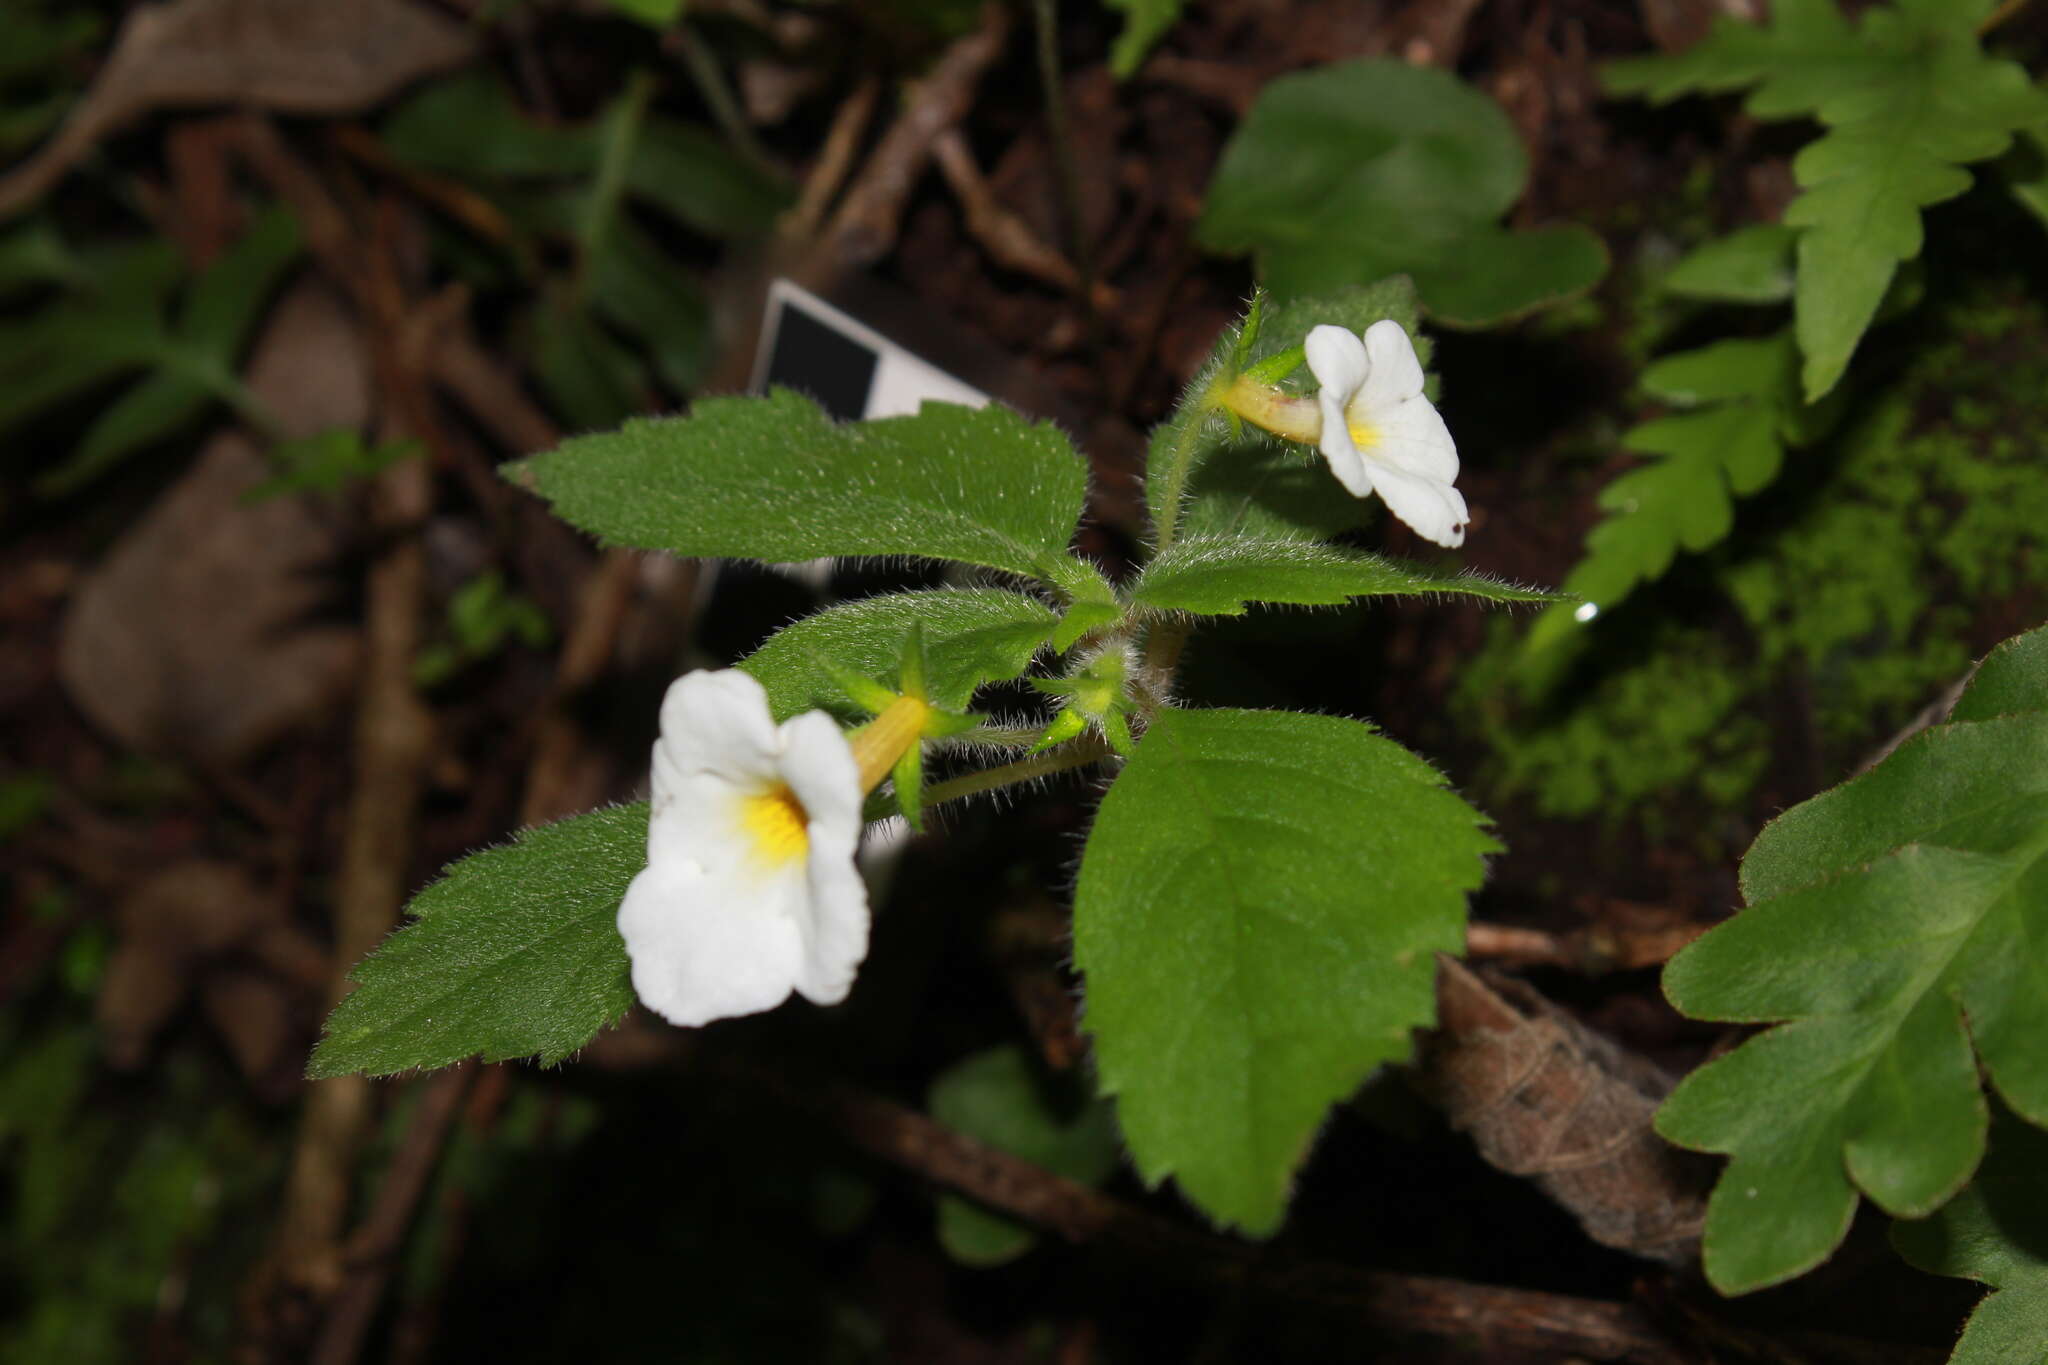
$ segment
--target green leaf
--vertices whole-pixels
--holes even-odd
[[[217,396],[214,389],[179,372],[164,371],[145,378],[107,406],[93,420],[67,458],[37,481],[37,491],[46,496],[63,496],[107,472],[134,451],[176,432],[204,413]]]
[[[946,1126],[1062,1176],[1089,1185],[1099,1184],[1115,1169],[1120,1151],[1110,1106],[1090,1100],[1056,1078],[1041,1075],[1022,1050],[1011,1045],[974,1054],[941,1073],[932,1084],[927,1101],[933,1117]],[[1036,1238],[1029,1229],[956,1196],[942,1196],[938,1212],[940,1240],[953,1259],[973,1266],[993,1266],[1011,1261],[1028,1250]]]
[[[1948,718],[1952,721],[1977,721],[2031,711],[2048,711],[2048,629],[2038,629],[2003,642],[1980,663]]]
[[[1733,1156],[1709,1205],[1705,1249],[1707,1275],[1725,1292],[1744,1292],[1794,1276],[1826,1259],[1847,1229],[1860,1190],[1896,1216],[1925,1216],[1967,1181],[1983,1152],[1986,1112],[1978,1065],[2017,1114],[2048,1124],[2048,993],[2048,883],[2048,708],[1939,725],[1910,740],[1874,769],[1785,813],[1764,830],[1742,863],[1742,887],[1750,908],[1677,955],[1665,971],[1666,994],[1691,1017],[1746,1022],[1788,1021],[1689,1076],[1659,1113],[1658,1130],[1675,1143]],[[2026,640],[1998,657],[1967,717],[2048,691],[2040,643]]]
[[[1032,423],[1003,408],[928,403],[915,415],[836,425],[810,400],[786,389],[765,396],[703,399],[688,417],[635,419],[617,431],[584,436],[510,467],[553,504],[559,516],[609,542],[694,556],[746,557],[778,562],[842,555],[908,555],[957,560],[1027,575],[1048,575],[1071,537],[1083,503],[1085,468],[1059,430],[1049,423]]]
[[[1673,293],[1699,298],[1753,304],[1777,303],[1792,297],[1794,285],[1794,252],[1798,231],[1782,224],[1753,224],[1694,249],[1672,266],[1663,279],[1664,287]]]
[[[586,283],[590,305],[604,318],[635,337],[652,360],[663,383],[674,394],[683,395],[695,390],[710,363],[712,339],[709,304],[700,287],[640,231],[624,221],[611,225],[604,250],[588,261]]]
[[[1621,476],[1601,491],[1597,502],[1609,515],[1586,536],[1586,555],[1562,584],[1562,592],[1592,606],[1551,608],[1539,619],[1528,638],[1530,649],[1546,649],[1596,612],[1610,609],[1641,582],[1663,575],[1680,549],[1701,552],[1723,539],[1734,525],[1734,497],[1752,494],[1776,479],[1789,436],[1799,419],[1795,354],[1789,334],[1724,341],[1657,361],[1641,377],[1646,392],[1686,409],[1639,424],[1622,438],[1626,448],[1658,458]]]
[[[1118,81],[1133,75],[1158,42],[1181,17],[1181,0],[1108,0],[1110,7],[1125,14],[1124,27],[1113,45],[1110,56],[1111,71]]]
[[[374,1076],[449,1065],[475,1054],[491,1061],[534,1055],[545,1065],[560,1062],[618,1019],[634,1001],[625,947],[615,927],[615,914],[630,881],[644,865],[648,806],[643,802],[590,813],[525,831],[513,843],[459,860],[408,905],[414,919],[358,964],[351,975],[358,987],[334,1009],[308,1067],[315,1079],[359,1072]]]
[[[1050,636],[1059,619],[1049,607],[1019,593],[997,589],[934,589],[878,596],[836,605],[784,628],[738,665],[763,684],[777,721],[817,708],[851,717],[859,714],[831,674],[839,668],[870,678],[895,675],[905,641],[915,625],[924,633],[927,699],[942,709],[961,710],[981,684],[1020,676]]]
[[[1814,117],[1829,130],[1797,155],[1793,170],[1802,192],[1785,210],[1784,224],[1800,231],[1794,303],[1806,398],[1813,402],[1834,387],[1879,308],[1900,262],[1918,256],[1922,242],[1921,210],[1962,193],[1971,182],[1962,165],[1999,155],[2018,129],[2041,122],[2048,107],[2018,64],[1985,56],[1975,28],[1986,7],[1980,3],[1910,4],[1870,8],[1853,27],[1830,0],[1781,0],[1767,29],[1721,17],[1704,41],[1682,54],[1612,63],[1604,72],[1610,90],[1664,100],[1689,91],[1755,87],[1745,103],[1749,113],[1764,120]]]
[[[649,118],[636,141],[626,169],[627,193],[675,218],[680,223],[717,238],[749,238],[764,234],[791,198],[787,186],[764,175],[756,166],[734,154],[722,140],[706,129],[658,117]]]
[[[1339,547],[1295,540],[1189,536],[1176,542],[1148,565],[1132,590],[1133,605],[1208,615],[1241,615],[1255,602],[1329,606],[1366,596],[1454,593],[1500,602],[1552,602],[1557,594],[1513,587],[1475,574],[1448,575],[1400,561]]]
[[[292,215],[275,206],[262,215],[232,247],[198,276],[187,293],[175,332],[180,349],[190,348],[196,363],[231,370],[285,270],[298,258],[303,243]]]
[[[1950,1358],[1950,1365],[2041,1365],[2048,1360],[2048,1186],[2041,1177],[2048,1168],[2048,1134],[2005,1117],[1994,1124],[1988,1154],[1973,1183],[1932,1218],[1894,1224],[1891,1239],[1901,1255],[1917,1268],[1933,1274],[1977,1280],[1996,1289],[1977,1306]]]
[[[616,101],[590,120],[568,126],[529,119],[498,80],[477,75],[430,84],[392,114],[381,130],[386,147],[402,162],[474,183],[559,179],[590,182],[597,174],[612,121],[623,105]],[[694,229],[716,237],[752,237],[764,232],[788,199],[788,188],[770,179],[704,129],[652,115],[636,124],[622,171],[624,193]]]
[[[534,312],[534,368],[542,390],[571,426],[585,428],[610,427],[645,406],[644,370],[637,356],[564,290],[555,290]]]
[[[1301,714],[1168,709],[1157,716],[1103,802],[1084,854],[1076,899],[1075,944],[1103,1093],[1117,1096],[1120,1124],[1142,1175],[1155,1185],[1169,1175],[1211,1218],[1263,1236],[1279,1225],[1292,1178],[1329,1106],[1354,1090],[1375,1067],[1410,1055],[1410,1032],[1434,1021],[1434,952],[1457,952],[1462,942],[1465,895],[1482,881],[1482,855],[1497,848],[1479,815],[1426,762],[1359,722]]]
[[[269,459],[278,472],[241,496],[244,502],[257,502],[293,492],[331,492],[372,477],[402,459],[424,455],[424,444],[407,439],[366,446],[359,432],[346,428],[331,428],[308,437],[285,441],[271,448]]]
[[[608,0],[614,11],[659,31],[670,27],[680,18],[686,6],[686,0]]]
[[[1605,273],[1606,251],[1583,227],[1555,228],[1527,237],[1502,231],[1498,220],[1521,194],[1527,174],[1526,153],[1508,117],[1490,98],[1443,70],[1372,58],[1279,78],[1267,85],[1225,150],[1209,191],[1196,237],[1212,251],[1257,253],[1262,279],[1279,295],[1316,293],[1405,272],[1413,275],[1425,309],[1459,325],[1489,325],[1584,291]]]

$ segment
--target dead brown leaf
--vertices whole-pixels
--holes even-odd
[[[195,991],[247,1077],[266,1093],[285,1094],[295,1087],[299,1040],[291,1028],[296,989],[256,963],[261,941],[303,937],[286,921],[279,906],[241,865],[194,857],[153,873],[123,897],[115,914],[119,942],[108,963],[96,1008],[104,1054],[112,1067],[125,1070],[141,1065],[154,1038]]]
[[[1671,1147],[1654,1133],[1650,1118],[1673,1082],[1655,1065],[1593,1032],[1518,981],[1501,976],[1484,980],[1454,961],[1441,958],[1438,982],[1440,1029],[1425,1042],[1423,1080],[1454,1126],[1469,1133],[1488,1164],[1531,1180],[1575,1216],[1594,1241],[1649,1258],[1680,1264],[1695,1255],[1714,1165],[1708,1158]]]
[[[343,114],[370,107],[422,76],[459,65],[475,51],[475,38],[465,26],[405,0],[354,0],[341,4],[305,3],[301,0],[176,0],[168,4],[139,4],[130,11],[96,80],[53,138],[0,181],[0,217],[17,212],[52,187],[80,157],[112,131],[149,111],[165,108],[237,104],[302,114]]]
[[[247,503],[242,496],[271,472],[249,436],[225,431],[207,444],[195,466],[150,509],[76,591],[62,630],[57,667],[66,689],[91,721],[131,748],[186,757],[209,767],[227,769],[345,695],[353,680],[359,643],[354,628],[313,619],[330,592],[321,580],[344,546],[334,504],[294,495]],[[353,325],[329,292],[307,284],[285,296],[259,340],[247,377],[252,388],[296,435],[363,423],[368,411],[368,376]]]

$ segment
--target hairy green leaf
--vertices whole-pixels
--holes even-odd
[[[1918,256],[1922,243],[1921,209],[1963,193],[1971,181],[1962,165],[1999,155],[2015,130],[2041,122],[2048,107],[2018,64],[1985,56],[1975,28],[1990,6],[1979,0],[1872,7],[1853,25],[1831,0],[1779,0],[1768,28],[1720,17],[1706,39],[1684,53],[1612,63],[1604,73],[1610,90],[1664,101],[1688,92],[1753,88],[1745,106],[1763,120],[1814,117],[1828,129],[1793,162],[1801,193],[1786,209],[1785,225],[1798,229],[1795,328],[1804,359],[1803,386],[1809,402],[1832,390],[1877,312],[1900,262]]]
[[[817,708],[857,717],[833,673],[844,669],[892,685],[905,642],[914,625],[923,631],[927,698],[943,709],[960,710],[981,684],[1020,676],[1059,623],[1056,613],[1033,598],[1001,589],[938,589],[883,595],[840,604],[798,621],[778,632],[739,665],[763,684],[777,721]]]
[[[1069,1179],[1092,1185],[1103,1181],[1116,1167],[1120,1147],[1110,1106],[1070,1092],[1061,1077],[1043,1076],[1019,1047],[1003,1046],[972,1055],[941,1073],[932,1083],[928,1100],[932,1116],[944,1125]],[[938,1201],[939,1238],[950,1256],[968,1265],[993,1266],[1008,1262],[1028,1251],[1036,1238],[1030,1229],[959,1197],[947,1194]]]
[[[1334,546],[1297,540],[1189,536],[1177,542],[1148,565],[1132,590],[1131,601],[1138,606],[1208,615],[1241,615],[1255,602],[1327,606],[1366,596],[1452,593],[1501,602],[1552,602],[1557,594],[1510,586],[1475,574],[1444,574],[1405,562]]]
[[[2005,1117],[1994,1124],[1987,1157],[1972,1184],[1931,1218],[1893,1225],[1893,1244],[1913,1266],[1933,1274],[1977,1280],[1996,1289],[1977,1306],[1950,1358],[1950,1365],[2041,1365],[2048,1360],[2048,1184],[2041,1178],[2048,1169],[2048,1134]]]
[[[1742,863],[1742,886],[1749,908],[1675,957],[1664,975],[1667,995],[1694,1018],[1784,1023],[1689,1076],[1659,1113],[1658,1130],[1676,1143],[1733,1157],[1709,1205],[1704,1258],[1709,1277],[1727,1293],[1750,1290],[1797,1275],[1827,1257],[1846,1231],[1860,1190],[1896,1216],[1920,1217],[1936,1209],[1967,1181],[1983,1152],[1986,1113],[1978,1065],[2014,1111],[2038,1124],[2048,1117],[2048,802],[2048,710],[2033,705],[2048,688],[2041,641],[2028,637],[1987,663],[1986,691],[1958,710],[1966,717],[1918,734],[1869,772],[1796,807],[1766,827]],[[1986,716],[2014,703],[2030,709]]]
[[[1283,77],[1269,84],[1224,150],[1196,232],[1203,245],[1220,252],[1256,252],[1262,278],[1278,295],[1312,294],[1405,272],[1414,276],[1424,307],[1447,322],[1470,326],[1490,325],[1584,291],[1606,272],[1606,250],[1594,235],[1575,225],[1522,236],[1500,228],[1500,217],[1522,193],[1528,167],[1520,139],[1499,105],[1446,71],[1371,58]]]
[[[928,403],[915,415],[836,425],[809,399],[785,389],[765,397],[706,398],[686,417],[633,420],[617,431],[581,436],[508,468],[549,500],[561,517],[611,543],[697,556],[749,557],[780,563],[827,556],[909,555],[956,560],[1033,576],[1050,575],[1073,533],[1084,495],[1085,468],[1056,426],[1029,422],[1004,408]]]
[[[351,973],[358,987],[335,1008],[309,1064],[309,1075],[318,1078],[361,1072],[373,1076],[448,1065],[478,1054],[487,1062],[534,1055],[545,1065],[560,1062],[621,1017],[634,1001],[625,946],[615,927],[616,911],[632,878],[644,867],[649,806],[643,802],[593,812],[522,832],[512,844],[470,855],[451,866],[407,906],[414,921],[388,938]]]
[[[1411,1031],[1434,1020],[1434,952],[1460,949],[1466,894],[1482,881],[1482,855],[1496,848],[1479,815],[1425,761],[1358,722],[1320,716],[1236,710],[1169,710],[1159,713],[1103,802],[1083,857],[1074,915],[1076,961],[1085,978],[1086,1026],[1094,1038],[1101,1089],[1117,1098],[1120,1124],[1141,1173],[1154,1184],[1169,1176],[1215,1220],[1263,1235],[1279,1225],[1292,1179],[1326,1111],[1380,1064],[1408,1056]]]

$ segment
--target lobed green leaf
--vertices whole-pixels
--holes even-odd
[[[858,715],[832,674],[844,669],[892,685],[905,642],[914,626],[923,630],[927,697],[942,709],[961,710],[981,684],[1020,676],[1060,623],[1056,612],[1031,597],[1001,589],[938,589],[882,595],[836,605],[785,627],[738,665],[762,683],[777,721],[817,708],[848,716]]]
[[[1782,1024],[1689,1076],[1658,1114],[1659,1132],[1680,1145],[1732,1155],[1708,1208],[1706,1273],[1724,1292],[1744,1292],[1800,1274],[1828,1256],[1846,1230],[1860,1191],[1897,1216],[1924,1217],[1965,1184],[1983,1154],[1987,1116],[1978,1065],[2014,1112],[2037,1124],[2048,1117],[2048,832],[2048,660],[2047,629],[2013,642],[1991,660],[1954,720],[1911,739],[1871,771],[1791,810],[1768,826],[1742,862],[1742,887],[1750,908],[1677,955],[1665,971],[1666,994],[1692,1017]]]
[[[1235,537],[1190,536],[1176,542],[1148,565],[1130,592],[1134,606],[1207,615],[1242,615],[1256,602],[1328,606],[1367,596],[1454,593],[1499,602],[1554,602],[1558,594],[1510,586],[1475,574],[1447,574],[1376,555],[1313,542]]]
[[[1950,1358],[1950,1365],[2039,1365],[2048,1360],[2048,1188],[2041,1176],[2048,1168],[2048,1134],[2007,1117],[1994,1124],[1988,1154],[1973,1183],[1932,1218],[1893,1225],[1893,1245],[1913,1266],[1933,1274],[1977,1280],[1996,1289],[1976,1306]]]
[[[558,515],[607,542],[686,555],[794,561],[820,557],[906,555],[955,560],[1042,578],[1055,573],[1082,508],[1086,471],[1065,437],[1051,424],[1030,422],[1005,409],[928,403],[915,415],[836,425],[809,399],[786,389],[765,396],[705,399],[686,417],[634,419],[616,430],[575,438],[507,469],[551,502]]]
[[[615,927],[616,911],[631,880],[645,864],[648,806],[643,802],[601,810],[522,832],[513,843],[462,858],[409,903],[412,922],[392,935],[352,971],[357,988],[333,1010],[307,1070],[315,1079],[360,1072],[374,1076],[449,1065],[477,1054],[488,1062],[535,1055],[544,1065],[560,1062],[621,1017],[634,1001],[625,946]]]
[[[1644,371],[1643,389],[1682,409],[1632,427],[1622,440],[1628,449],[1657,458],[1621,476],[1601,491],[1597,502],[1609,514],[1587,535],[1585,556],[1562,585],[1563,594],[1590,602],[1594,611],[1609,609],[1643,582],[1664,574],[1680,549],[1701,552],[1724,538],[1733,527],[1735,498],[1757,492],[1777,478],[1789,439],[1801,420],[1796,387],[1797,357],[1790,335],[1731,340],[1661,359]],[[1530,647],[1540,650],[1560,640],[1578,620],[1590,619],[1584,608],[1556,607],[1542,615],[1529,637]]]
[[[1459,950],[1466,894],[1482,881],[1482,856],[1497,848],[1483,821],[1425,761],[1358,722],[1319,716],[1236,710],[1169,710],[1159,713],[1104,800],[1084,854],[1076,899],[1075,948],[1103,1093],[1117,1096],[1120,1124],[1141,1174],[1154,1185],[1168,1176],[1214,1220],[1263,1235],[1279,1225],[1291,1180],[1327,1110],[1381,1064],[1409,1056],[1411,1031],[1434,1020],[1434,952]]]
[[[1609,90],[1664,100],[1695,90],[1714,91],[1754,87],[1746,102],[1748,112],[1762,119],[1814,117],[1829,130],[1798,154],[1793,170],[1802,192],[1786,209],[1784,225],[1798,230],[1795,331],[1805,360],[1801,382],[1809,402],[1833,389],[1879,309],[1900,263],[1918,255],[1922,243],[1921,210],[1959,194],[1971,183],[1962,165],[1996,156],[2007,147],[2015,131],[2042,122],[2048,105],[2019,65],[1984,54],[1976,29],[1988,6],[1981,1],[1872,7],[1853,26],[1830,0],[1781,0],[1767,29],[1721,17],[1704,40],[1682,54],[1612,63],[1604,71]]]

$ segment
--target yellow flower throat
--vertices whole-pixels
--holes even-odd
[[[778,784],[767,791],[744,798],[741,824],[751,839],[753,851],[760,860],[773,866],[803,858],[808,852],[808,812],[786,784]]]
[[[779,782],[767,790],[742,798],[741,824],[759,861],[773,868],[807,856],[809,813],[787,784]],[[917,742],[929,713],[928,704],[918,698],[901,697],[849,739],[863,791],[871,791],[886,778],[900,757]]]

